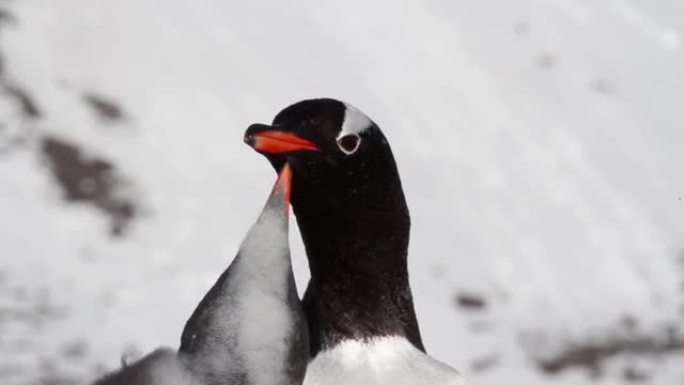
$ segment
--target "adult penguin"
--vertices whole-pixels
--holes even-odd
[[[379,127],[363,113],[349,104],[333,99],[313,99],[299,102],[286,108],[276,115],[271,125],[253,124],[246,130],[245,141],[259,152],[265,155],[278,171],[287,162],[293,169],[293,188],[292,203],[308,258],[311,277],[303,302],[309,326],[311,362],[308,366],[305,385],[353,384],[463,384],[462,378],[455,370],[425,354],[414,309],[407,271],[407,251],[409,242],[410,218],[395,161],[389,144]]]

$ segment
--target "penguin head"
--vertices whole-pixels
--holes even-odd
[[[261,124],[252,124],[245,133],[245,142],[251,146],[258,152],[266,156],[277,171],[287,162],[292,166],[296,186],[304,184],[315,190],[325,190],[336,189],[338,199],[349,198],[373,182],[373,178],[398,177],[394,160],[390,147],[379,127],[361,111],[347,103],[332,99],[312,99],[299,102],[288,107],[277,114],[271,125]]]
[[[306,249],[312,273],[330,272],[342,269],[341,264],[370,272],[391,269],[401,270],[405,264],[410,228],[410,218],[396,164],[390,147],[378,125],[360,111],[347,103],[331,99],[314,99],[299,102],[286,108],[277,114],[271,125],[253,124],[245,132],[245,142],[267,158],[278,173],[286,163],[292,168],[291,202]]]

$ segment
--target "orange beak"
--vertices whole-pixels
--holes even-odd
[[[285,163],[280,172],[277,180],[274,186],[273,190],[274,192],[280,190],[283,192],[284,199],[286,203],[286,209],[290,203],[291,190],[292,176],[292,171],[289,164]]]
[[[248,129],[248,134],[245,138],[245,142],[259,152],[267,154],[281,154],[304,150],[313,151],[320,151],[317,145],[292,133],[271,129],[258,132],[250,135],[249,133],[254,125]]]

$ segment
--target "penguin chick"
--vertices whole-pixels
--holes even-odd
[[[288,221],[290,201],[291,173],[289,166],[285,165],[261,214],[244,239],[236,257],[201,301],[185,325],[178,353],[168,349],[159,349],[133,364],[96,381],[93,385],[297,385],[302,383],[309,355],[309,345],[306,321],[296,289],[291,263],[288,238]]]

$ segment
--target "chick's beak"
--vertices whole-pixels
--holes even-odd
[[[319,147],[311,141],[302,138],[291,132],[281,130],[275,127],[261,124],[252,124],[247,130],[245,134],[244,141],[258,152],[266,154],[283,154],[292,152],[305,150],[310,151],[320,151]]]
[[[278,178],[273,188],[273,192],[281,191],[286,205],[286,210],[289,205],[291,201],[292,171],[289,164],[285,163],[278,175]]]

